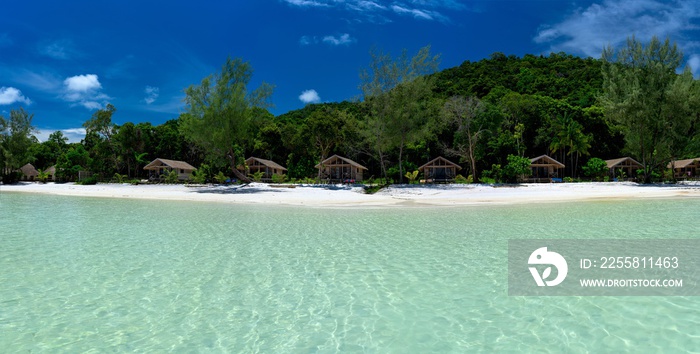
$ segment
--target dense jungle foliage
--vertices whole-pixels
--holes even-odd
[[[411,58],[405,55],[395,59],[383,53],[372,53],[372,62],[360,77],[363,96],[358,101],[314,104],[276,116],[268,112],[271,85],[249,91],[246,86],[253,71],[246,62],[229,59],[222,71],[187,89],[186,110],[181,116],[156,126],[146,122],[115,125],[111,118],[119,112],[112,104],[96,112],[84,124],[87,134],[80,143],[69,144],[60,131],[41,143],[33,137],[32,115],[23,109],[13,110],[8,118],[0,117],[0,168],[9,182],[13,171],[29,162],[41,171],[56,165],[58,178],[74,180],[77,169],[91,171],[101,180],[109,180],[116,174],[134,178],[144,178],[143,166],[157,157],[185,161],[196,167],[206,164],[210,179],[220,172],[234,178],[233,170],[249,155],[272,160],[286,167],[288,180],[317,177],[315,164],[334,153],[354,160],[370,169],[365,176],[400,182],[405,174],[435,157],[442,155],[463,167],[461,174],[476,182],[482,177],[496,178],[495,171],[508,164],[509,156],[530,158],[547,154],[566,165],[565,176],[576,178],[583,175],[583,168],[590,158],[608,159],[631,156],[648,166],[646,182],[662,175],[668,161],[700,156],[699,85],[688,72],[677,74],[678,67],[664,67],[659,70],[667,84],[657,88],[669,102],[652,121],[679,126],[673,119],[683,114],[683,126],[674,131],[684,139],[651,131],[650,139],[657,139],[652,152],[636,149],[632,127],[640,122],[627,119],[642,110],[646,116],[656,114],[652,109],[636,103],[622,85],[644,85],[639,78],[654,72],[654,60],[669,41],[641,45],[632,38],[629,52],[607,52],[603,59],[582,58],[560,52],[544,56],[527,55],[520,57],[494,53],[489,58],[436,72],[438,56],[431,56],[428,46]],[[649,60],[650,65],[633,68],[622,59],[632,56],[635,47]]]

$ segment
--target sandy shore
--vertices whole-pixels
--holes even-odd
[[[392,186],[384,189],[373,195],[364,194],[362,188],[342,185],[320,186],[304,185],[293,188],[278,188],[264,183],[255,183],[245,186],[221,186],[149,185],[103,184],[84,186],[71,183],[60,184],[50,183],[45,184],[27,182],[14,185],[0,185],[0,193],[9,192],[17,192],[77,196],[215,202],[249,204],[270,204],[325,207],[368,206],[426,206],[431,205],[448,206],[488,204],[512,204],[617,199],[662,198],[700,198],[700,183],[642,186],[632,183],[589,183],[525,184],[513,186],[465,185],[414,185]]]

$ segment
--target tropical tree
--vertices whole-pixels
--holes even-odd
[[[403,180],[403,155],[405,147],[416,142],[426,134],[426,122],[428,117],[436,112],[430,112],[430,99],[435,78],[428,76],[436,71],[439,63],[439,55],[431,55],[429,45],[420,49],[414,57],[409,58],[405,49],[400,57],[395,60],[387,53],[371,51],[371,62],[369,67],[361,71],[361,87],[365,103],[368,107],[364,128],[366,132],[365,137],[379,161],[383,176],[387,177],[386,160],[387,151],[393,148],[398,148],[399,178]]]
[[[22,108],[17,109],[19,110],[11,109],[9,121],[0,115],[0,177],[3,177],[8,182],[12,182],[14,171],[29,162],[32,157],[29,150],[30,146],[37,141],[33,134],[36,129],[32,126],[33,114],[30,114]]]
[[[590,147],[591,136],[584,134],[582,125],[578,122],[567,112],[556,117],[548,128],[550,139],[549,149],[552,153],[561,152],[561,161],[564,161],[564,156],[569,156],[571,172],[570,176],[575,177],[577,169],[578,160],[581,155],[587,155]]]
[[[112,115],[116,112],[116,108],[111,104],[107,104],[105,108],[95,111],[90,119],[82,125],[86,130],[86,136],[84,140],[84,146],[89,151],[91,159],[95,164],[90,169],[103,175],[111,175],[110,172],[119,170],[119,162],[115,145],[113,138],[118,131],[118,127],[112,121]]]
[[[697,90],[693,90],[692,76],[689,69],[679,76],[676,71],[682,63],[683,55],[675,43],[671,44],[669,38],[662,42],[654,36],[648,44],[643,44],[634,37],[627,39],[626,46],[616,51],[610,46],[603,51],[603,88],[600,100],[607,116],[618,125],[624,135],[627,147],[639,160],[643,166],[643,176],[646,183],[651,181],[652,171],[661,168],[677,154],[679,145],[689,134],[693,120],[697,120],[697,113],[692,111],[692,106],[684,103],[697,101]]]
[[[603,160],[599,158],[594,157],[594,158],[589,159],[585,166],[582,168],[585,175],[596,179],[600,179],[608,173],[607,163]]]
[[[521,179],[531,174],[531,161],[527,158],[514,155],[509,155],[507,158],[508,163],[504,167],[502,173],[502,179],[508,182],[516,182]]]
[[[186,105],[185,112],[180,117],[180,128],[186,138],[201,147],[211,160],[217,160],[226,159],[234,175],[242,181],[250,182],[249,178],[237,170],[238,158],[242,161],[244,148],[249,139],[249,128],[256,112],[255,108],[266,108],[273,89],[271,85],[264,83],[258,88],[249,93],[247,88],[252,76],[252,70],[249,64],[239,59],[228,58],[220,73],[212,75],[203,79],[200,85],[194,85],[187,88],[185,100]]]
[[[80,171],[85,170],[91,163],[90,153],[80,144],[76,144],[59,157],[56,166],[56,174],[59,179],[72,181],[77,179]]]
[[[456,125],[454,148],[447,148],[448,153],[459,157],[470,162],[472,176],[474,182],[478,182],[478,177],[476,153],[477,144],[485,131],[484,122],[478,119],[484,108],[481,100],[474,97],[469,97],[453,96],[444,104],[443,113],[449,122]]]
[[[334,147],[342,144],[342,132],[347,116],[345,112],[334,108],[327,107],[327,108],[315,111],[309,115],[302,128],[303,134],[314,147],[317,153],[320,163],[326,159]],[[318,169],[318,177],[319,184],[321,177],[321,169]]]

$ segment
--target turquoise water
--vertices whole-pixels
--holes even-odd
[[[469,352],[687,352],[700,350],[700,297],[508,297],[507,292],[507,239],[514,238],[698,238],[699,200],[658,200],[451,208],[327,209],[89,198],[0,193],[0,346],[3,352],[99,352],[148,351],[260,353],[353,352],[386,353]]]

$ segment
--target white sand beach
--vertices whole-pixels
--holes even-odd
[[[254,183],[244,186],[226,186],[210,185],[206,186],[103,184],[83,186],[70,183],[61,184],[49,183],[22,182],[14,185],[0,185],[0,195],[5,192],[18,192],[73,196],[171,200],[250,204],[287,205],[321,207],[347,207],[431,206],[449,206],[491,204],[512,204],[598,200],[655,198],[700,198],[700,182],[671,185],[653,185],[645,186],[632,183],[582,183],[530,184],[495,186],[475,184],[471,185],[395,185],[381,190],[373,195],[365,194],[360,186],[330,185],[304,185],[281,188],[261,183]]]

